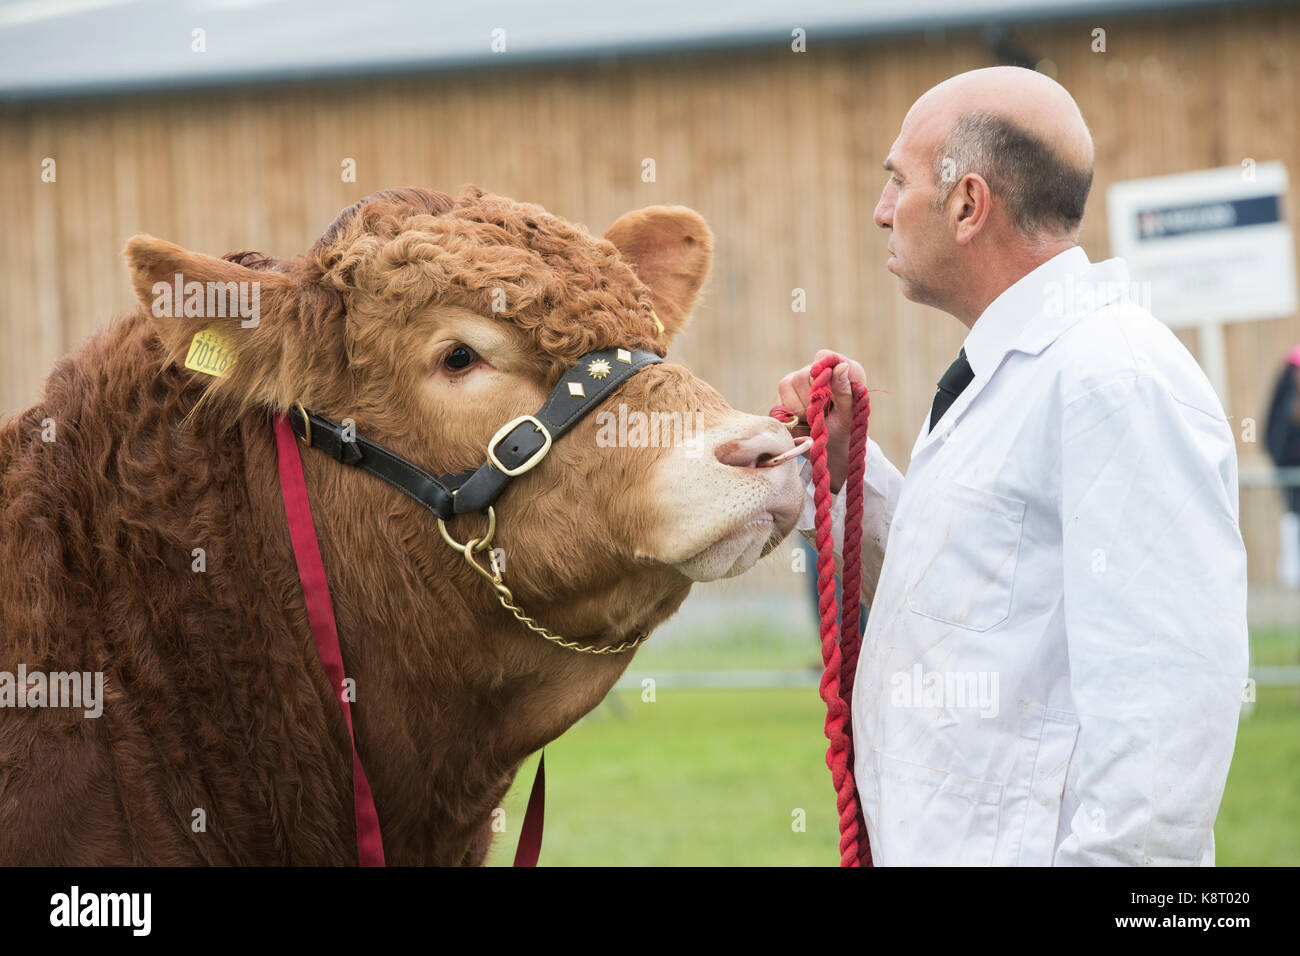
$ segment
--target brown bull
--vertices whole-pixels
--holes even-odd
[[[701,217],[679,206],[625,214],[602,239],[539,208],[468,188],[458,198],[419,189],[387,190],[344,210],[307,254],[284,262],[248,252],[216,259],[141,235],[125,251],[141,309],[106,328],[53,370],[39,405],[0,423],[0,862],[8,864],[347,864],[357,862],[348,733],[311,637],[279,488],[272,417],[300,402],[440,475],[481,465],[490,436],[510,418],[535,412],[566,368],[585,352],[616,345],[664,354],[690,313],[711,263],[711,235]],[[534,635],[497,603],[490,586],[444,543],[429,512],[377,479],[305,447],[301,453],[348,676],[355,681],[356,744],[371,782],[389,864],[481,864],[491,843],[491,817],[524,759],[601,702],[632,656],[577,654]],[[516,603],[555,634],[603,647],[651,630],[678,609],[693,582],[741,573],[792,529],[801,497],[793,465],[755,467],[793,444],[775,421],[734,411],[713,388],[668,362],[635,373],[598,411],[677,414],[702,425],[693,442],[600,441],[601,420],[590,414],[496,502],[497,536]],[[176,279],[256,292],[256,315],[188,315],[158,305]],[[211,327],[227,339],[235,359],[222,378],[183,367],[195,333]],[[98,674],[101,700],[59,707],[48,674]],[[475,513],[448,523],[459,540],[484,533],[485,520]]]

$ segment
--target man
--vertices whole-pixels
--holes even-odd
[[[998,865],[1213,864],[1215,820],[1232,753],[1247,662],[1245,555],[1237,518],[1237,470],[1233,432],[1207,379],[1171,331],[1130,300],[1127,267],[1118,259],[1093,265],[1075,242],[1092,178],[1093,143],[1078,108],[1064,88],[1034,71],[1002,67],[963,73],[929,90],[911,107],[884,164],[889,176],[873,218],[890,233],[888,266],[905,297],[947,311],[970,329],[958,358],[943,376],[903,477],[871,441],[866,454],[863,599],[871,605],[853,696],[854,772],[876,864]],[[851,381],[866,383],[858,362],[837,365],[828,425],[836,552],[841,554]],[[785,377],[777,387],[782,403],[803,416],[811,385],[807,366]],[[811,465],[803,462],[808,501],[799,528],[813,536]]]

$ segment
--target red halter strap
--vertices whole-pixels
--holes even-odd
[[[279,414],[275,422],[280,484],[292,543],[314,641],[323,666],[343,713],[353,751],[353,784],[358,860],[361,866],[385,866],[385,860],[376,806],[357,749],[349,701],[345,692],[345,675],[331,599],[313,521],[296,437],[286,417]],[[544,754],[531,793],[514,865],[527,867],[536,865],[541,849],[544,805]]]
[[[297,440],[285,416],[279,415],[275,424],[281,490],[313,639],[334,694],[340,705],[351,741],[353,756],[353,783],[358,861],[361,866],[384,866],[384,855],[377,813],[369,785],[357,750],[349,702],[345,690],[345,676],[331,599],[310,508]]]

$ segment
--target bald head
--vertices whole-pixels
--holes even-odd
[[[1034,135],[1054,154],[1064,162],[1081,169],[1090,169],[1093,162],[1092,139],[1077,104],[1065,88],[1046,75],[1019,67],[1001,66],[974,70],[957,75],[933,87],[917,100],[904,120],[903,130],[913,123],[923,138],[929,134],[935,147],[940,145],[953,125],[961,116],[976,113],[989,114]]]
[[[973,173],[984,178],[1013,226],[1025,236],[1071,236],[1078,227],[1092,182],[1093,148],[1091,136],[1075,101],[1064,87],[1043,74],[1017,67],[994,67],[962,73],[935,86],[918,99],[903,122],[902,135],[918,150],[932,158],[937,188],[935,205],[945,204],[961,176]]]

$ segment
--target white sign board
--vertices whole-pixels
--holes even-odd
[[[1285,166],[1278,162],[1251,164],[1241,166],[1117,183],[1110,187],[1107,197],[1112,255],[1126,259],[1133,283],[1150,283],[1148,308],[1156,317],[1174,327],[1253,319],[1285,317],[1297,311],[1295,258],[1292,231],[1285,219],[1285,200],[1288,180]]]

